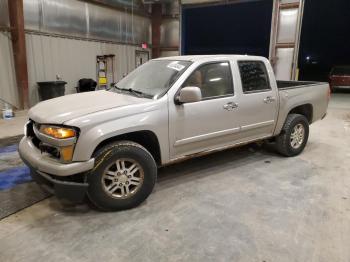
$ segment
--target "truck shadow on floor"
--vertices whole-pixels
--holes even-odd
[[[271,163],[272,159],[277,158],[284,158],[275,152],[273,144],[266,144],[262,145],[254,144],[250,144],[245,146],[237,147],[218,152],[195,158],[190,159],[174,164],[160,168],[158,172],[158,190],[162,190],[188,180],[196,179],[196,177],[210,176],[214,176],[219,173],[234,169],[256,162],[267,164]]]
[[[155,189],[152,194],[156,194],[173,187],[177,187],[181,189],[183,185],[197,179],[201,179],[207,177],[214,177],[219,173],[228,172],[232,170],[238,169],[243,166],[256,163],[259,165],[269,165],[273,160],[285,158],[276,153],[272,144],[256,145],[258,144],[251,144],[245,146],[237,147],[199,157],[186,160],[182,162],[176,163],[168,166],[162,167],[158,170],[158,177]],[[90,212],[88,211],[96,210],[91,203],[87,202],[79,205],[63,201],[59,201],[54,197],[50,199],[50,207],[59,211],[73,216]],[[138,207],[144,206],[147,200],[142,204]]]

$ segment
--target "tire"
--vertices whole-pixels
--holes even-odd
[[[300,154],[304,149],[308,140],[309,132],[309,125],[308,121],[305,116],[298,114],[291,114],[288,115],[285,123],[280,134],[276,139],[276,143],[277,151],[284,156],[289,157],[295,156]],[[302,140],[300,139],[302,131],[299,131],[303,129],[304,133]],[[296,136],[300,138],[294,139],[292,138]],[[295,130],[299,130],[296,133]]]
[[[143,202],[151,193],[155,184],[157,176],[157,166],[153,157],[145,148],[138,144],[130,141],[122,141],[106,145],[95,153],[95,168],[89,173],[87,178],[89,185],[87,193],[89,199],[98,209],[106,211],[115,211],[129,209],[137,206]]]

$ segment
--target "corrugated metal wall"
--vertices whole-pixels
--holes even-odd
[[[17,90],[14,77],[15,73],[13,69],[13,64],[12,47],[9,33],[6,28],[9,26],[8,9],[7,0],[0,0],[0,111],[3,106],[2,99],[15,106],[19,106]]]
[[[168,47],[179,47],[179,32],[180,34],[179,25],[179,19],[177,18],[166,18],[162,20],[161,29],[161,46]]]
[[[6,101],[15,107],[19,107],[19,101],[18,90],[16,85],[16,81],[14,68],[14,64],[12,52],[12,46],[9,32],[4,31],[0,32],[0,98]],[[3,103],[0,101],[1,110]]]
[[[216,0],[182,0],[181,3],[184,4],[196,4],[211,3],[216,3],[220,1]],[[223,3],[227,2],[225,1],[227,0],[222,0]]]
[[[89,0],[91,1],[95,1],[99,3],[104,3],[102,4],[108,5],[114,7],[121,7],[128,8],[141,9],[142,4],[142,0],[105,0]]]
[[[163,57],[168,56],[172,56],[179,55],[180,41],[180,23],[179,18],[180,8],[180,4],[177,0],[163,5],[162,16],[163,16],[161,24],[161,40],[160,38],[161,51],[160,55]]]
[[[91,78],[96,79],[96,55],[115,54],[115,76],[117,80],[135,68],[135,52],[143,42],[150,43],[151,25],[150,18],[146,16],[135,15],[126,5],[126,12],[102,6],[75,0],[24,0],[24,13],[27,51],[29,82],[29,102],[31,106],[38,102],[38,95],[36,82],[55,80],[58,74],[68,83],[66,87],[66,94],[73,93],[78,80],[82,78]],[[12,50],[8,30],[8,15],[7,0],[0,0],[0,98],[19,108],[19,98],[16,84]],[[118,5],[124,1],[116,1]]]
[[[8,11],[8,4],[7,0],[0,0],[0,26],[8,26],[9,24],[9,19],[7,9]]]
[[[135,68],[135,51],[139,49],[135,46],[114,44],[110,43],[103,43],[95,41],[89,41],[72,39],[32,34],[26,34],[26,39],[28,63],[29,85],[29,93],[31,106],[38,102],[37,82],[42,81],[55,80],[57,75],[67,82],[66,89],[66,94],[75,93],[75,88],[79,79],[84,78],[89,78],[96,79],[96,56],[100,55],[115,54],[115,77],[118,81],[124,75],[131,71]]]
[[[150,42],[150,18],[130,13],[108,8],[103,6],[95,5],[81,1],[71,0],[24,0],[25,29],[29,30],[33,30],[46,33],[52,33],[72,36],[93,39],[107,40],[122,43],[137,44],[143,42]]]

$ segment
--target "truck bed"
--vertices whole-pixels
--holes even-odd
[[[280,109],[278,118],[279,120],[276,126],[276,134],[278,134],[283,126],[285,120],[290,111],[298,105],[303,105],[310,109],[312,119],[308,120],[310,124],[324,117],[327,110],[329,98],[329,84],[327,83],[316,82],[290,81],[277,81],[277,85],[279,92],[280,105]]]
[[[299,88],[308,86],[317,85],[323,84],[323,83],[307,81],[289,81],[277,80],[277,85],[278,89],[286,89]]]

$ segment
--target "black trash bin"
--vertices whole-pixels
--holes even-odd
[[[44,82],[39,82],[37,83],[39,87],[39,92],[40,100],[42,101],[50,99],[61,96],[64,96],[65,92],[65,85],[68,83],[64,81],[46,81]]]
[[[77,93],[88,92],[95,91],[97,84],[96,80],[83,78],[78,81],[78,86],[76,87]]]

